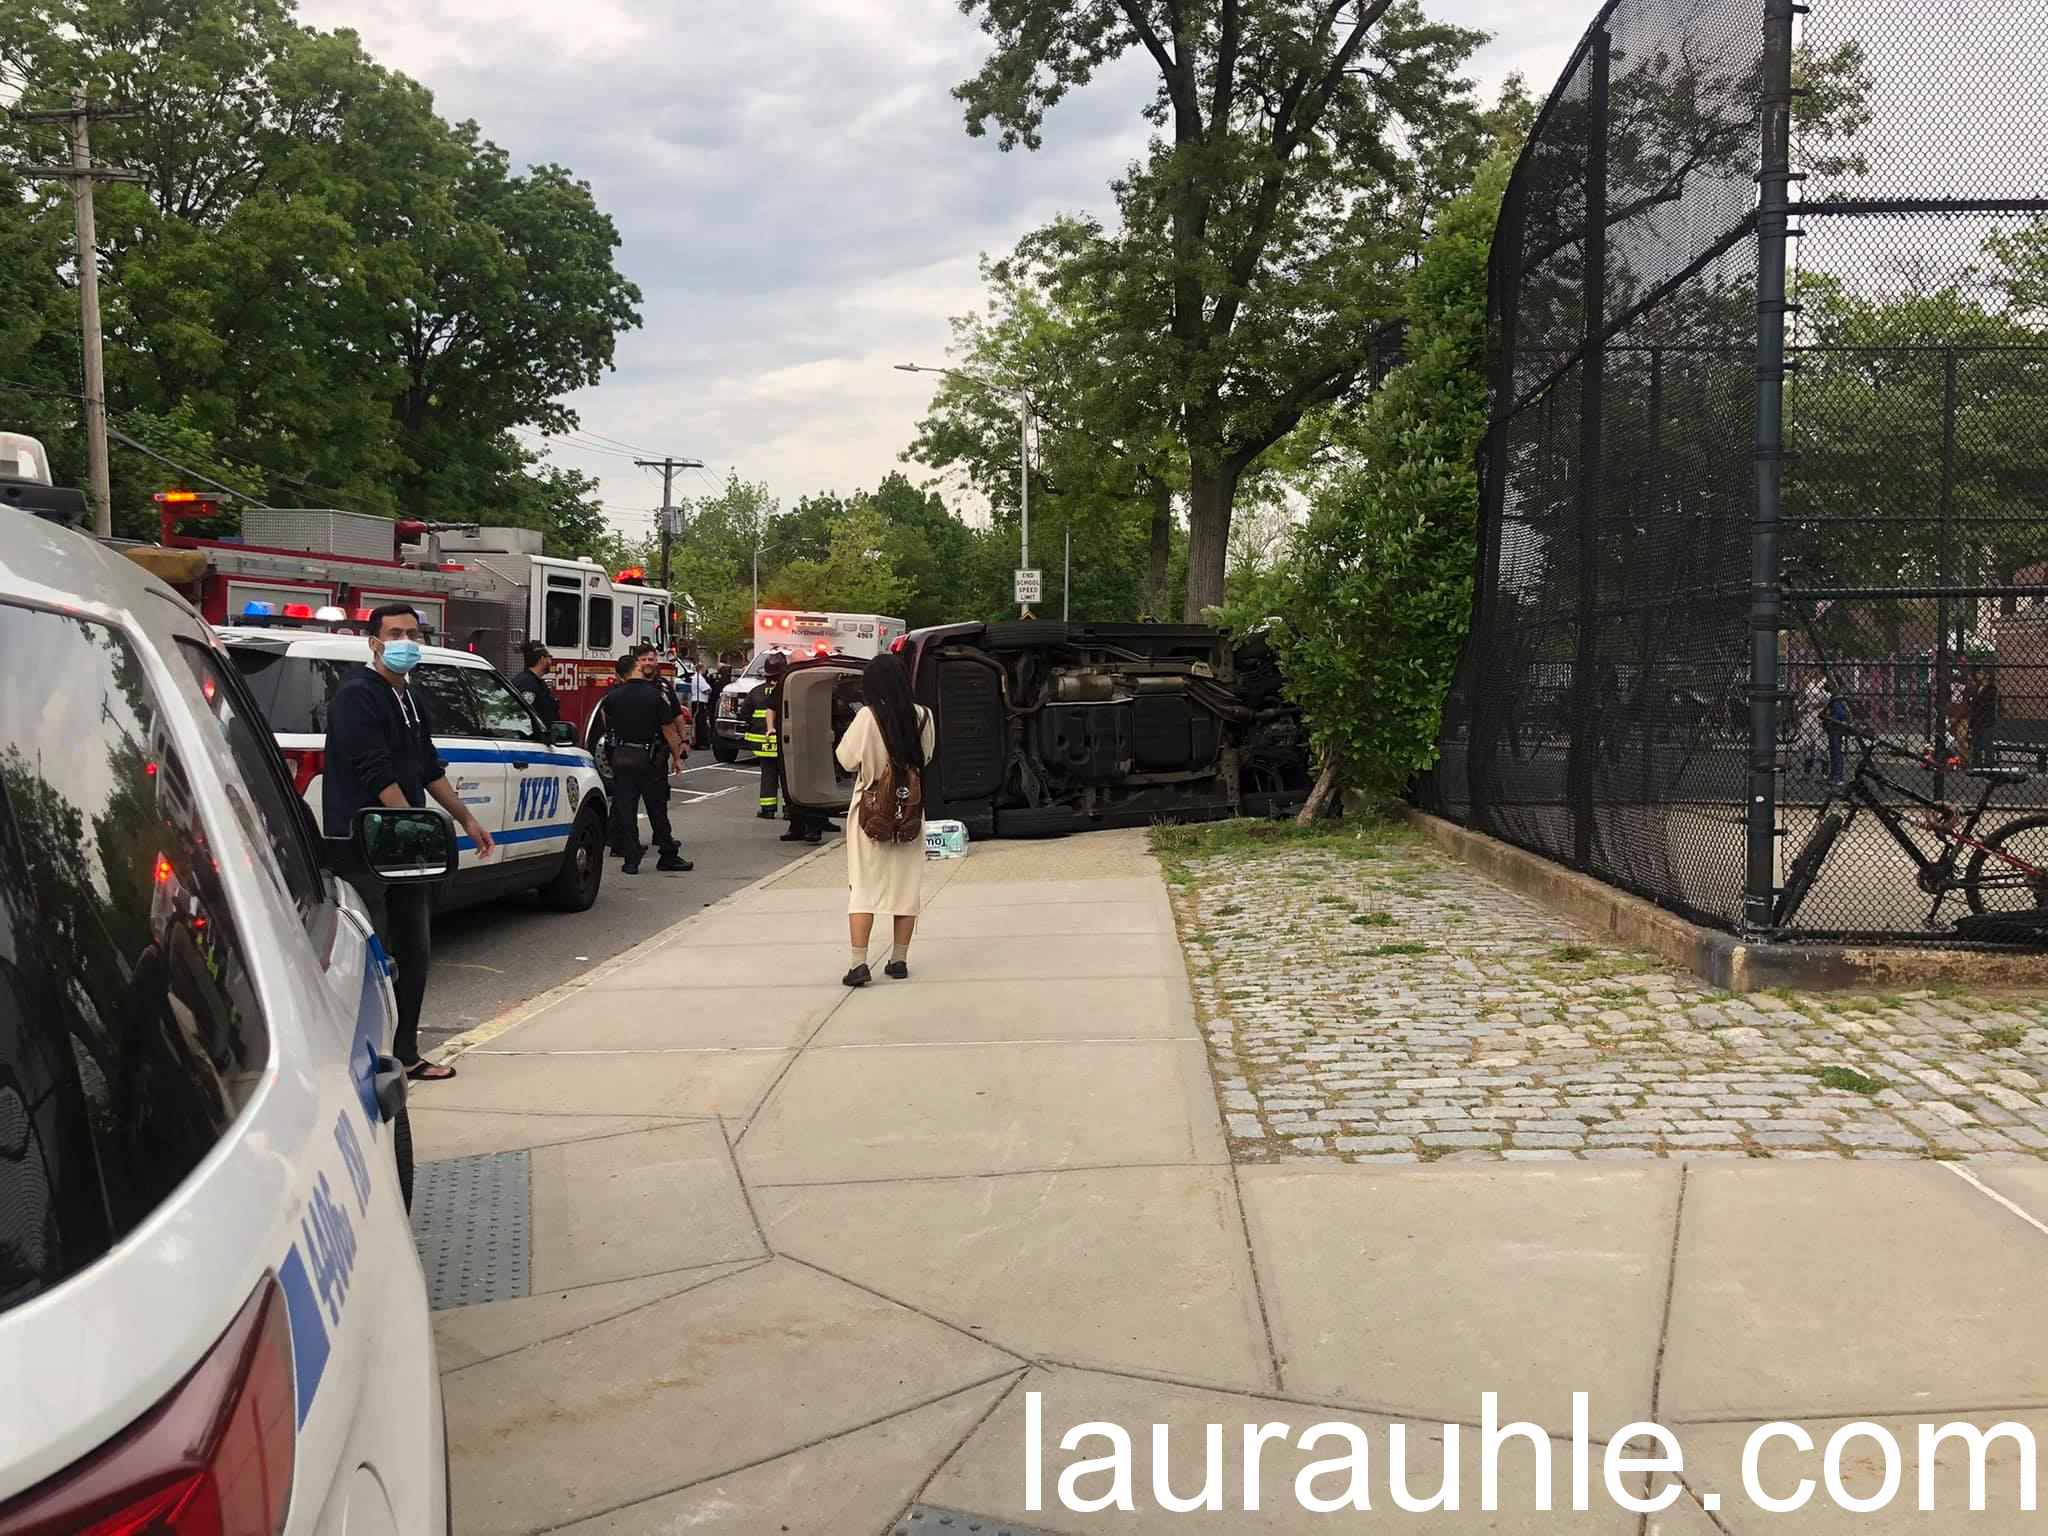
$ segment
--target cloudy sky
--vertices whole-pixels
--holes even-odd
[[[1042,151],[1002,153],[990,139],[969,139],[950,90],[976,68],[984,40],[952,0],[300,0],[308,24],[357,29],[373,56],[430,86],[445,117],[472,118],[520,164],[556,160],[589,181],[624,237],[618,264],[644,291],[644,327],[621,340],[615,374],[575,399],[586,447],[554,446],[556,460],[601,477],[606,508],[622,529],[643,530],[659,497],[659,480],[629,459],[667,454],[703,459],[711,469],[683,477],[690,494],[703,494],[731,468],[789,500],[812,490],[868,487],[897,466],[932,381],[890,371],[897,361],[945,362],[949,317],[980,305],[976,263],[1059,211],[1108,212],[1107,182],[1143,147],[1150,72],[1127,59],[1050,114]],[[1515,68],[1545,91],[1595,7],[1592,0],[1433,0],[1430,12],[1495,34],[1475,73],[1489,87]]]

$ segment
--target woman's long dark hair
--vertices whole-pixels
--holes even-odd
[[[897,778],[909,771],[922,772],[926,766],[920,725],[906,668],[895,654],[884,652],[867,661],[862,680],[864,701],[874,716]]]

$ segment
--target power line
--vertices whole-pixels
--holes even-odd
[[[640,454],[652,454],[653,451],[585,429],[578,428],[577,431],[579,435],[586,437]]]
[[[634,462],[632,454],[578,441],[571,434],[546,434],[527,427],[513,427],[513,431],[537,439],[543,447],[551,447],[557,443],[581,452],[612,457]]]

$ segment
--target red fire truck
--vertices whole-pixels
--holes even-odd
[[[449,644],[468,647],[511,674],[523,666],[522,648],[531,639],[545,644],[554,663],[549,683],[556,694],[563,719],[585,734],[601,696],[616,682],[616,661],[646,643],[654,645],[667,675],[676,672],[670,633],[671,594],[647,585],[638,567],[609,573],[592,561],[545,556],[540,532],[523,528],[419,525],[440,556],[459,561],[471,588],[449,608]]]
[[[217,515],[218,504],[194,492],[171,491],[156,497],[162,514],[159,544],[122,544],[126,554],[178,588],[215,624],[262,622],[350,628],[383,602],[404,601],[416,607],[432,641],[480,653],[509,675],[523,667],[522,647],[530,637],[546,644],[555,664],[551,678],[563,719],[584,734],[597,701],[616,679],[615,662],[645,641],[655,644],[670,671],[669,593],[647,587],[637,569],[610,574],[593,562],[544,556],[538,530],[431,524],[325,509],[241,509],[239,539],[200,538],[181,532],[181,523]]]

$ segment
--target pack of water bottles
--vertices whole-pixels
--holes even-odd
[[[926,855],[928,859],[952,859],[965,857],[968,849],[968,835],[964,824],[955,819],[925,822],[925,835]]]

